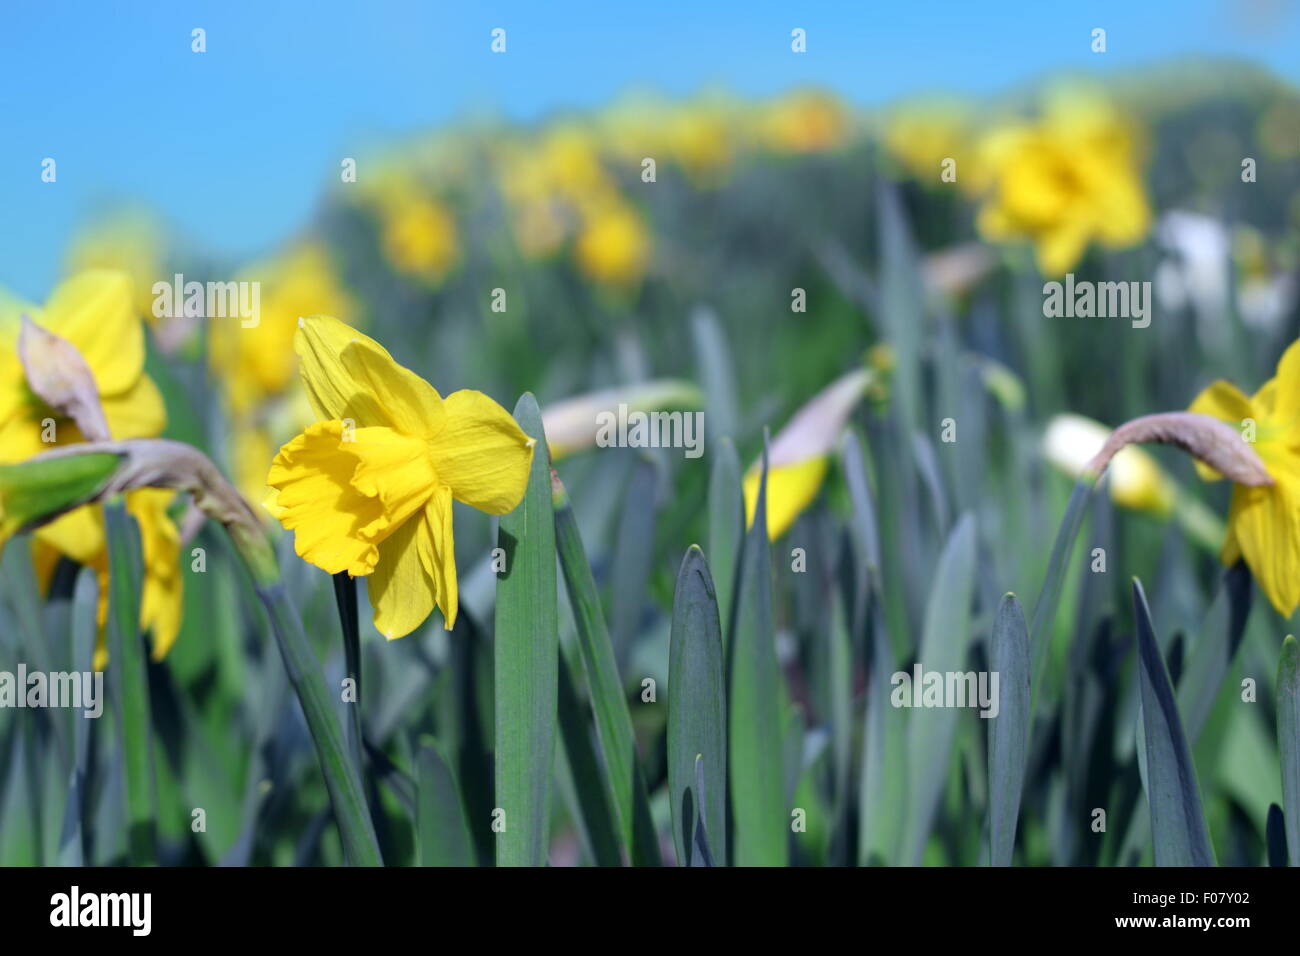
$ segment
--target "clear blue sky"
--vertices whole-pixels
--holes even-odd
[[[58,274],[68,239],[86,216],[117,200],[136,199],[155,206],[184,233],[227,256],[254,255],[294,232],[310,215],[324,179],[337,171],[338,158],[472,111],[492,110],[527,121],[559,109],[597,106],[629,88],[650,88],[675,96],[717,86],[751,96],[816,83],[866,105],[921,91],[992,92],[1058,70],[1121,70],[1186,54],[1235,55],[1300,78],[1300,13],[1294,0],[1099,0],[1080,2],[809,0],[545,0],[449,3],[403,0],[3,0],[0,17],[0,284],[27,296],[43,297]],[[1108,30],[1108,54],[1092,55],[1088,36],[1096,25]],[[508,30],[508,53],[492,55],[488,35],[495,26]],[[807,30],[808,53],[794,56],[788,44],[793,26]],[[40,182],[41,159],[57,158],[58,183]],[[190,30],[207,30],[207,53],[191,53]]]

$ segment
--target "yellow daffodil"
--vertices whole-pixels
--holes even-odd
[[[441,203],[430,198],[419,198],[387,211],[382,222],[382,245],[388,260],[400,271],[439,280],[444,277],[457,260],[459,253],[456,223],[449,210]]]
[[[845,109],[835,98],[827,94],[813,91],[805,91],[784,96],[764,111],[760,123],[760,135],[765,145],[778,152],[795,153],[814,153],[827,151],[840,145],[846,137],[848,125]]]
[[[1279,361],[1275,375],[1250,398],[1224,380],[1215,381],[1195,398],[1188,410],[1214,417],[1240,431],[1243,439],[1251,442],[1274,484],[1252,487],[1234,483],[1228,517],[1228,533],[1220,556],[1228,566],[1243,558],[1266,596],[1281,615],[1289,617],[1300,602],[1300,341],[1290,345]],[[1198,462],[1197,471],[1208,481],[1222,476]]]
[[[1042,119],[1035,124],[1014,124],[993,131],[979,148],[977,172],[992,192],[979,214],[978,225],[984,238],[997,241],[1025,238],[1033,242],[1040,270],[1047,275],[1064,274],[1080,259],[1089,243],[1097,239],[1110,248],[1137,243],[1148,231],[1150,213],[1140,177],[1140,152],[1135,132],[1109,103],[1089,96],[1066,93],[1050,99]]]
[[[268,401],[296,389],[296,364],[292,344],[300,317],[328,310],[346,321],[354,321],[359,311],[352,297],[338,277],[328,251],[321,243],[308,241],[295,246],[280,256],[245,268],[238,279],[259,285],[259,313],[255,326],[235,317],[210,319],[209,362],[222,385],[230,412],[236,416],[246,415]]]
[[[934,100],[906,104],[891,112],[885,119],[882,141],[889,154],[913,176],[926,183],[940,183],[944,160],[956,160],[957,183],[964,187],[975,179],[975,152],[970,148],[973,117],[970,107],[956,101]]]
[[[650,243],[647,231],[640,218],[630,209],[621,203],[612,203],[593,211],[577,241],[575,255],[581,270],[594,280],[614,286],[630,287],[636,284],[643,276],[650,251]]]
[[[21,314],[76,347],[93,377],[111,439],[156,437],[167,420],[161,394],[144,371],[144,334],[142,321],[133,308],[130,280],[124,273],[92,269],[60,284],[43,308],[10,300],[0,301],[0,419],[0,462],[22,461],[53,448],[85,440],[76,424],[45,404],[28,386],[17,348]],[[169,491],[141,490],[127,494],[127,509],[139,521],[145,568],[140,626],[152,633],[154,658],[159,660],[175,641],[181,620],[182,580],[178,566],[180,538],[167,509],[175,493]],[[98,620],[102,631],[96,654],[96,668],[106,661],[102,630],[107,614],[107,555],[101,506],[76,508],[33,532],[33,550],[42,585],[46,586],[60,554],[95,571],[99,580]]]
[[[164,235],[159,223],[147,212],[132,209],[96,224],[77,237],[68,252],[67,262],[70,275],[94,269],[110,269],[124,272],[129,276],[133,292],[135,310],[147,320],[153,321],[153,284],[165,275],[163,259]]]
[[[432,386],[396,362],[381,345],[334,318],[315,316],[302,320],[294,342],[308,396],[320,419],[281,448],[266,479],[273,492],[265,504],[287,529],[295,531],[295,548],[300,557],[328,572],[367,577],[376,628],[391,640],[417,628],[437,605],[448,629],[454,625],[459,604],[452,521],[453,498],[492,514],[504,514],[518,506],[525,489],[535,445],[501,406],[479,391],[461,390],[443,398]]]
[[[772,441],[768,457],[766,509],[768,536],[772,540],[779,538],[816,497],[827,473],[830,455],[835,449],[853,409],[875,379],[875,372],[865,369],[858,369],[843,376],[819,393],[798,411]],[[747,526],[753,523],[762,471],[761,457],[749,469],[742,480]]]

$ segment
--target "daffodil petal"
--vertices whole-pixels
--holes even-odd
[[[508,412],[484,393],[463,389],[447,396],[443,404],[446,411],[446,422],[431,443],[431,451],[440,480],[448,486],[454,498],[490,514],[506,514],[518,505],[525,491],[536,443],[533,438],[525,434]]]
[[[443,424],[442,400],[434,388],[412,372],[398,364],[379,343],[332,317],[313,316],[301,319],[295,339],[295,348],[301,360],[300,373],[313,408],[322,418],[349,421],[360,427],[385,426],[413,436],[432,436]]]
[[[144,362],[144,337],[142,321],[133,309],[131,282],[126,273],[109,270],[88,270],[64,282],[57,287],[39,317],[32,317],[39,324],[67,340],[78,349],[92,372],[101,396],[117,395],[130,389],[141,376]]]
[[[1300,339],[1288,346],[1279,361],[1275,378],[1276,386],[1276,395],[1270,415],[1275,426],[1289,433],[1294,432],[1300,425]]]
[[[766,505],[768,535],[770,540],[776,540],[788,530],[798,516],[815,498],[821,486],[828,467],[828,458],[823,455],[790,464],[768,469]],[[761,474],[761,464],[747,473],[743,481],[747,527],[753,523]]]
[[[132,387],[120,395],[102,399],[102,405],[111,435],[116,440],[159,436],[166,426],[167,418],[165,404],[161,393],[151,378],[143,374]]]
[[[135,491],[127,495],[127,509],[139,522],[144,570],[140,612],[140,626],[151,634],[153,660],[162,660],[173,645],[180,631],[183,607],[183,580],[180,569],[180,533],[167,510],[176,496],[173,490],[148,488]]]
[[[86,505],[69,511],[35,530],[33,537],[79,564],[90,566],[105,556],[105,536],[102,506],[97,505]]]
[[[1228,521],[1241,552],[1259,586],[1279,614],[1289,618],[1300,601],[1300,475],[1290,471],[1273,472],[1275,483],[1272,487],[1234,486]]]
[[[366,582],[374,612],[373,621],[377,630],[390,641],[405,636],[421,625],[435,607],[435,582],[426,569],[433,564],[433,548],[430,530],[422,517],[404,523],[379,546],[379,563]]]
[[[427,559],[426,570],[434,580],[436,601],[443,613],[446,629],[451,630],[454,626],[458,612],[458,585],[454,546],[452,496],[450,489],[444,486],[437,490],[425,509],[423,519],[428,529],[431,546]]]

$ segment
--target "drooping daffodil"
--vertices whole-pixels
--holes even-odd
[[[460,390],[443,398],[429,383],[396,362],[380,344],[330,316],[302,318],[294,342],[304,386],[319,419],[282,447],[269,469],[267,507],[294,536],[297,555],[329,573],[366,577],[377,630],[392,640],[416,629],[437,605],[449,630],[457,618],[458,596],[452,517],[452,499],[495,515],[512,511],[523,498],[536,443],[500,405],[479,391]]]
[[[87,440],[77,422],[41,398],[32,387],[18,349],[24,315],[34,328],[53,335],[61,348],[71,347],[93,379],[93,396],[105,434],[91,437],[117,440],[156,437],[165,427],[166,413],[162,395],[144,370],[144,325],[134,306],[130,280],[124,272],[90,269],[60,284],[43,307],[0,296],[0,451],[0,463],[23,461],[52,449]],[[144,570],[140,623],[151,636],[153,657],[160,660],[175,642],[182,621],[183,581],[179,566],[180,534],[169,513],[174,491],[144,488],[126,495],[126,507],[140,525]],[[99,586],[97,617],[100,630],[94,665],[100,669],[108,659],[102,632],[107,617],[108,561],[102,506],[88,505],[69,511],[33,532],[33,556],[40,586],[47,587],[61,556],[94,570]]]

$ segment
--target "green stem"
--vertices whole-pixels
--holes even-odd
[[[353,865],[378,866],[383,862],[369,813],[359,773],[349,757],[341,728],[331,704],[323,675],[302,627],[301,620],[280,582],[257,584],[257,592],[267,611],[290,680],[300,702],[321,766],[348,861]]]

